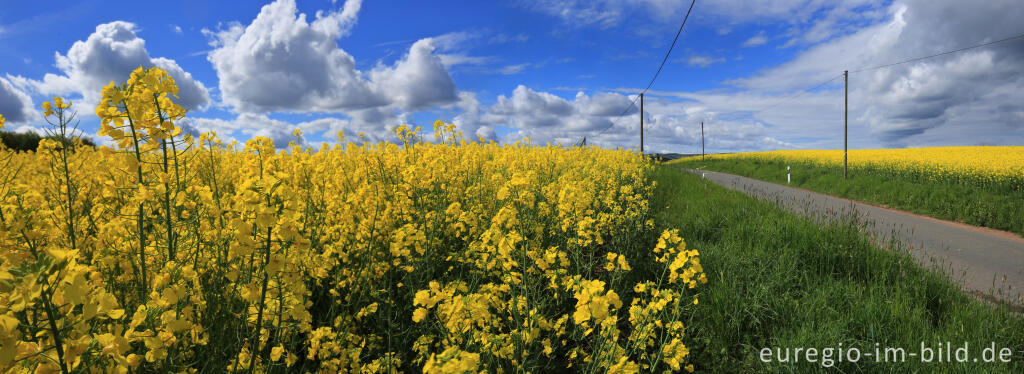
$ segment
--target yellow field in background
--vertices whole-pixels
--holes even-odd
[[[866,168],[888,170],[892,172],[912,174],[938,180],[953,180],[973,182],[992,182],[1021,181],[1024,177],[1024,146],[965,146],[963,147],[944,147],[855,150],[849,151],[848,162],[850,168]],[[789,162],[811,162],[825,166],[843,166],[843,150],[786,150],[777,151],[708,155],[710,159],[717,160],[741,158],[756,158]]]

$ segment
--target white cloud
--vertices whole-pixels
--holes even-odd
[[[893,4],[885,14],[884,20],[866,25],[855,31],[820,43],[801,51],[791,60],[748,77],[727,81],[736,89],[720,89],[694,92],[649,92],[648,110],[652,113],[651,131],[657,133],[659,115],[686,120],[679,124],[685,129],[697,128],[700,119],[710,118],[714,126],[730,130],[715,134],[709,145],[718,142],[716,151],[763,149],[767,147],[841,148],[843,144],[843,105],[842,70],[851,70],[849,88],[849,132],[851,148],[993,144],[998,145],[1020,145],[1024,140],[1024,79],[1024,44],[1007,43],[876,70],[854,72],[857,68],[881,65],[958,48],[1015,34],[1012,20],[1024,18],[1024,11],[1006,1],[978,4],[943,1],[904,0]],[[802,91],[833,78],[831,83],[811,92]],[[623,127],[618,133],[630,134],[635,129]],[[665,96],[667,104],[658,104],[657,95]],[[955,18],[943,17],[947,14],[958,14]]]
[[[9,131],[17,133],[34,133],[39,135],[44,136],[48,135],[46,130],[34,126],[26,125],[22,125],[14,128],[8,128]]]
[[[1005,56],[1000,56],[991,49],[965,53],[946,60],[917,63],[904,69],[881,71],[860,78],[868,80],[867,84],[854,92],[865,96],[866,110],[857,118],[867,122],[873,134],[887,145],[908,145],[918,136],[935,129],[946,127],[945,133],[960,127],[960,134],[947,139],[958,139],[967,133],[977,141],[998,142],[999,135],[992,132],[997,129],[1013,130],[1002,135],[1020,134],[1024,128],[1019,114],[1024,111],[1024,96],[1018,89],[1024,81],[1021,77],[1022,66],[1003,63]],[[982,122],[978,119],[996,117],[1000,115],[1009,116],[999,120]],[[1019,135],[1017,141],[1024,139]]]
[[[332,111],[373,107],[387,104],[387,99],[375,91],[356,69],[354,59],[337,45],[335,40],[345,35],[353,23],[360,4],[358,0],[349,0],[341,13],[319,14],[312,23],[307,23],[305,14],[299,14],[294,0],[279,0],[264,6],[252,23],[245,27],[235,24],[217,32],[203,31],[215,39],[211,42],[215,48],[207,57],[217,72],[221,94],[225,103],[242,112],[266,112],[283,110],[302,111]]]
[[[481,39],[489,32],[485,31],[456,31],[429,38],[436,49],[435,53],[447,70],[460,65],[472,65],[477,66],[488,65],[501,60],[494,56],[478,56],[470,55],[467,51],[484,42],[488,45],[525,42],[529,38],[524,33],[511,36],[501,33],[496,34],[485,40]],[[482,72],[489,71],[489,69],[478,69],[473,70]]]
[[[496,58],[488,56],[471,56],[460,53],[452,53],[450,54],[437,54],[436,56],[440,58],[442,64],[447,68],[459,65],[484,65],[496,61]]]
[[[611,118],[618,116],[630,103],[630,99],[622,95],[610,93],[600,93],[593,96],[589,96],[581,92],[571,101],[546,92],[538,92],[521,85],[514,89],[511,97],[499,95],[495,104],[488,109],[489,113],[505,120],[507,125],[529,133],[534,139],[557,139],[557,136],[596,131],[600,130],[611,125]],[[636,111],[632,109],[628,114]]]
[[[768,40],[763,31],[762,32],[746,40],[742,45],[744,47],[752,47],[759,46],[765,44]]]
[[[736,0],[718,0],[695,5],[693,15],[707,23],[713,24],[718,35],[728,35],[736,25],[750,23],[768,23],[789,26],[791,30],[788,46],[813,44],[854,31],[866,18],[877,20],[886,15],[881,10],[889,0],[784,0],[762,1]],[[677,24],[690,6],[690,2],[675,0],[519,0],[519,4],[531,10],[557,17],[570,26],[597,26],[605,29],[622,25],[625,20],[643,16],[663,24]],[[650,32],[649,28],[636,28],[642,32]]]
[[[557,123],[557,117],[571,115],[574,110],[573,106],[566,100],[550,93],[538,92],[530,89],[522,85],[518,85],[514,90],[511,98],[500,95],[492,110],[497,113],[502,114],[526,114],[535,113],[541,115],[549,115],[555,117],[550,123],[542,126],[522,126],[525,127],[546,127]]]
[[[612,93],[597,93],[592,96],[588,96],[581,92],[577,92],[575,99],[573,103],[576,109],[577,113],[590,116],[609,117],[617,116],[623,113],[624,109],[632,103],[631,98],[623,95]],[[627,114],[637,112],[631,109]]]
[[[762,22],[766,20],[785,20],[789,22],[805,22],[813,19],[822,12],[834,9],[842,9],[846,10],[855,9],[870,5],[883,3],[876,0],[784,0],[762,1],[730,0],[719,0],[704,4],[701,9],[702,13],[736,22]]]
[[[10,80],[0,77],[0,115],[3,115],[8,124],[19,123],[23,123],[35,118],[34,105],[29,95],[17,87]],[[8,78],[14,78],[9,75]]]
[[[405,109],[415,109],[427,106],[453,102],[456,98],[454,86],[441,58],[432,53],[438,43],[444,46],[458,41],[456,35],[416,41],[405,56],[391,67],[378,66],[367,74],[356,69],[354,58],[338,46],[336,40],[346,35],[355,23],[361,4],[361,0],[347,0],[341,12],[318,12],[313,22],[307,22],[305,14],[299,13],[294,0],[279,0],[263,7],[252,23],[245,27],[235,24],[216,32],[204,30],[213,39],[211,43],[215,48],[208,56],[220,79],[220,89],[225,103],[240,112],[266,113],[275,111],[312,112],[340,112],[382,107],[392,105]]]
[[[437,49],[445,51],[449,51],[461,48],[475,39],[479,38],[480,34],[479,33],[464,31],[459,31],[455,32],[450,32],[432,38]]]
[[[795,146],[773,135],[774,126],[761,121],[722,115],[711,108],[706,102],[711,100],[689,93],[672,93],[649,91],[646,97],[644,118],[645,152],[680,152],[685,153],[700,152],[700,121],[706,121],[707,148],[709,152],[790,148]],[[614,94],[597,94],[590,98],[578,93],[576,99],[568,102],[573,104],[576,113],[562,118],[565,124],[555,127],[530,127],[518,126],[518,131],[505,138],[505,142],[528,136],[536,141],[559,141],[563,143],[577,143],[585,136],[588,144],[610,147],[625,147],[635,149],[639,143],[639,118],[636,106],[623,116],[618,116],[630,102],[630,97]],[[587,113],[604,117],[590,118],[593,127],[571,125],[583,122],[581,116]],[[725,107],[725,103],[713,102],[712,106]],[[727,99],[724,94],[720,101]]]
[[[294,141],[293,130],[302,129],[304,139],[310,136],[321,138],[331,143],[335,142],[338,131],[344,131],[347,140],[359,142],[358,134],[363,133],[367,140],[373,142],[385,140],[395,140],[392,131],[397,125],[397,117],[392,114],[376,113],[374,109],[356,112],[351,119],[332,117],[323,117],[296,123],[275,119],[265,114],[241,113],[233,119],[207,118],[199,117],[187,119],[182,125],[195,132],[215,131],[223,139],[231,140],[237,138],[246,139],[258,136],[264,136],[273,140],[276,148],[285,148],[290,141]],[[390,122],[381,120],[380,115],[394,119]]]
[[[883,56],[896,47],[901,33],[907,24],[903,18],[904,8],[895,7],[889,21],[866,27],[853,34],[838,38],[831,42],[818,45],[807,49],[800,53],[792,60],[765,70],[752,77],[731,80],[730,84],[750,90],[780,92],[805,89],[812,85],[840,75],[843,69],[865,66]]]
[[[700,56],[696,55],[688,58],[686,63],[690,66],[695,67],[707,67],[711,65],[725,61],[725,59],[721,57],[714,58],[716,57]]]
[[[519,43],[523,43],[529,41],[529,36],[523,33],[512,35],[502,33],[498,33],[487,40],[489,44]]]
[[[183,31],[181,27],[177,25],[171,25],[172,27],[172,29],[176,34],[181,35],[183,34]]]
[[[527,8],[543,13],[560,18],[566,23],[573,26],[584,26],[595,25],[602,28],[609,28],[620,25],[631,14],[639,11],[659,21],[677,21],[690,5],[688,2],[673,0],[520,0],[519,4]]]
[[[523,63],[521,64],[507,65],[497,70],[498,73],[505,75],[512,75],[521,73],[528,68],[532,64],[528,63]]]
[[[379,92],[383,92],[390,96],[396,105],[407,110],[424,108],[429,106],[446,104],[456,100],[456,94],[455,85],[440,58],[432,54],[435,48],[432,39],[428,38],[420,40],[413,44],[406,56],[392,67],[378,67],[369,73],[371,79]]]
[[[452,120],[458,130],[461,131],[467,140],[475,140],[480,139],[499,141],[494,126],[504,123],[504,118],[500,116],[488,112],[486,108],[482,106],[476,98],[476,94],[469,92],[459,92],[459,101],[456,105],[462,112]]]
[[[187,109],[203,109],[209,105],[210,101],[208,90],[204,85],[182,69],[174,60],[159,57],[155,58],[151,57],[145,47],[145,41],[136,35],[137,27],[133,24],[122,20],[98,25],[93,33],[84,41],[76,41],[64,56],[55,52],[56,66],[64,75],[46,74],[41,82],[33,82],[38,92],[45,95],[66,95],[79,94],[84,98],[83,107],[92,108],[98,101],[102,87],[112,81],[122,83],[127,80],[131,72],[140,66],[145,67],[157,66],[166,69],[179,87],[179,98],[174,100]],[[91,114],[93,110],[85,110],[81,112]]]
[[[615,26],[621,21],[624,12],[623,5],[617,1],[560,0],[524,0],[519,3],[536,11],[560,18],[566,23],[572,25],[597,25],[603,28],[609,28]]]

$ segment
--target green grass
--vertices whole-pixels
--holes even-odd
[[[850,169],[848,180],[843,181],[841,168],[827,168],[808,163],[789,163],[792,167],[792,181],[790,185],[850,199],[912,212],[937,218],[1008,231],[1024,236],[1024,190],[1016,189],[1001,185],[983,186],[948,183],[925,182],[908,177],[897,177],[869,170]],[[747,159],[733,159],[700,161],[691,159],[672,163],[676,166],[726,172],[775,183],[786,184],[786,165],[783,161]]]
[[[657,223],[679,228],[689,247],[698,249],[710,282],[700,287],[701,301],[687,325],[692,361],[702,372],[1024,372],[1024,319],[1005,307],[991,305],[974,299],[956,289],[947,278],[917,265],[906,253],[879,250],[852,224],[822,225],[784,211],[772,205],[726,189],[667,166],[659,166],[653,174],[658,184],[651,202]],[[918,351],[922,341],[936,349],[938,342],[952,341],[955,347],[969,342],[971,358],[980,357],[982,347],[994,342],[999,346],[1013,349],[1012,363],[923,363],[909,355],[904,363],[877,363],[864,357],[858,363],[836,362],[833,368],[823,368],[820,363],[761,363],[758,354],[763,347],[807,347],[820,348],[856,347],[863,352],[873,352],[876,341],[882,347],[904,347],[908,353]]]

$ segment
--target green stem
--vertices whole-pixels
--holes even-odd
[[[165,181],[164,183],[164,202],[166,232],[168,251],[168,258],[172,261],[176,259],[176,254],[173,231],[173,222],[171,216],[170,193],[169,183]],[[165,180],[169,173],[167,147],[167,141],[162,139],[163,161],[163,165]]]
[[[71,181],[67,157],[67,148],[68,148],[66,132],[66,124],[64,120],[64,108],[58,108],[58,120],[62,143],[61,152],[61,156],[63,167],[63,172],[65,179],[67,206],[67,225],[72,249],[77,249],[77,243],[74,222],[73,205],[74,207],[74,197],[72,191],[73,186]]]
[[[259,338],[261,331],[262,319],[265,307],[265,302],[268,285],[269,276],[266,270],[266,267],[269,262],[271,243],[271,228],[267,227],[267,235],[265,244],[263,273],[261,294],[256,323],[256,329],[255,334],[251,336],[250,349],[251,349],[248,373],[252,374],[254,367],[257,350],[258,352]]]
[[[164,189],[164,204],[167,242],[168,250],[168,258],[173,262],[176,258],[176,247],[174,241],[173,223],[171,218],[170,193],[169,183],[166,181],[169,175],[169,169],[167,147],[167,139],[162,139],[161,143],[163,155]],[[158,95],[154,93],[154,102],[156,109],[156,113],[160,123],[161,129],[165,121],[159,103]]]
[[[57,315],[58,315],[53,306],[52,301],[53,292],[51,288],[48,286],[43,288],[44,298],[45,296],[44,304],[47,313],[47,317],[53,337],[58,358],[56,358],[61,369],[61,373],[71,373],[64,359],[65,352],[63,346],[63,340],[56,322]]]
[[[145,248],[146,247],[143,221],[144,203],[139,203],[137,218],[137,228],[139,236],[139,251],[141,283],[140,294],[140,301],[144,303],[147,296],[147,280]],[[129,127],[131,131],[135,155],[137,163],[136,169],[137,179],[140,186],[145,187],[142,171],[142,161],[137,132],[126,101],[122,98],[122,103],[125,109],[125,113],[129,123]]]

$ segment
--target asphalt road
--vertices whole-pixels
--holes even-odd
[[[894,238],[922,265],[940,269],[965,290],[985,299],[1006,301],[1018,305],[1024,304],[1024,238],[1011,233],[951,222],[821,194],[805,190],[724,173],[687,169],[688,171],[725,187],[741,191],[758,198],[775,202],[786,209],[820,220],[836,220],[851,216],[855,217],[877,244],[884,247]]]

